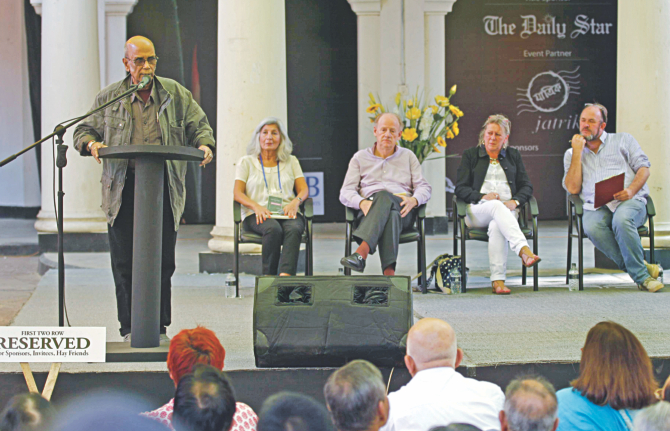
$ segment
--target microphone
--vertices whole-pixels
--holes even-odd
[[[149,76],[144,76],[141,81],[137,86],[136,90],[138,91],[141,90],[148,85],[151,81],[151,77]]]

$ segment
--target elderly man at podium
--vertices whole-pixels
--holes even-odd
[[[83,121],[74,132],[75,148],[83,156],[93,156],[99,164],[99,149],[108,146],[137,145],[163,145],[196,147],[206,153],[201,166],[211,162],[215,143],[212,130],[204,112],[187,89],[172,79],[154,76],[158,59],[153,43],[145,37],[135,36],[126,42],[123,63],[128,74],[126,78],[107,87],[98,94],[92,108],[94,109],[129,89],[130,86],[149,81],[143,89]],[[125,341],[130,341],[131,319],[135,166],[133,160],[117,159],[104,159],[102,178],[102,208],[107,218],[112,270],[116,288],[118,319],[120,323],[120,333]],[[175,160],[166,160],[163,214],[161,277],[160,324],[161,342],[167,342],[166,328],[171,322],[171,277],[175,270],[175,250],[178,228],[185,202],[185,188],[186,162]]]
[[[340,193],[340,202],[346,206],[357,210],[357,227],[353,234],[354,238],[360,244],[356,252],[341,259],[342,265],[358,272],[363,272],[368,254],[374,253],[379,248],[383,273],[388,276],[395,275],[396,262],[398,253],[400,233],[414,222],[416,215],[414,208],[427,202],[431,196],[431,186],[422,176],[421,165],[412,151],[397,145],[402,133],[401,119],[395,114],[385,113],[377,117],[374,123],[374,134],[377,140],[373,147],[358,151],[351,160]]]

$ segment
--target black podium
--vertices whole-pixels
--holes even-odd
[[[159,346],[160,332],[160,301],[163,209],[164,173],[165,160],[202,161],[204,157],[204,152],[193,147],[152,145],[133,145],[108,147],[99,149],[99,158],[135,159],[135,186],[133,248],[131,334],[131,348],[147,348]]]

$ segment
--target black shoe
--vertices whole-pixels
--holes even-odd
[[[342,258],[340,262],[343,266],[351,269],[358,272],[363,272],[365,268],[366,262],[359,253],[353,253],[352,255],[348,256]]]

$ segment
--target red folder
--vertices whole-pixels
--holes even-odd
[[[596,209],[614,200],[614,195],[624,189],[625,172],[596,183],[595,186],[595,199],[594,208]]]

